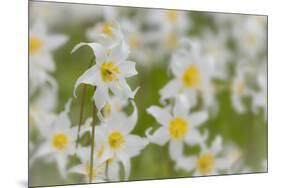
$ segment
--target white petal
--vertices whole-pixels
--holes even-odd
[[[178,160],[177,159],[176,168],[183,169],[187,171],[190,171],[195,169],[196,167],[196,165],[197,157],[193,156],[188,156],[190,157],[185,157]]]
[[[189,115],[188,117],[188,121],[189,121],[191,125],[196,127],[204,123],[208,118],[208,112],[206,111],[203,111],[199,112],[195,112]]]
[[[137,74],[137,72],[135,68],[135,64],[137,63],[130,61],[125,61],[125,62],[120,64],[119,67],[122,77],[129,77],[133,76]]]
[[[222,137],[220,136],[216,136],[215,140],[213,141],[210,149],[212,153],[216,155],[217,154],[220,152],[221,152],[222,148]]]
[[[97,86],[96,89],[95,93],[94,94],[94,98],[93,96],[95,104],[98,109],[98,111],[102,111],[100,110],[105,106],[109,99],[108,90],[107,86],[103,85],[99,85],[101,86]]]
[[[73,53],[77,50],[83,46],[86,46],[84,45],[91,47],[91,49],[92,49],[96,59],[95,59],[97,64],[99,64],[105,61],[106,59],[106,49],[101,44],[95,43],[86,43],[82,42],[78,44],[72,49],[71,53]]]
[[[157,129],[153,134],[152,136],[150,133],[152,129],[152,128],[147,129],[146,132],[146,137],[148,138],[149,142],[160,145],[161,146],[162,146],[167,143],[170,138],[168,132],[167,128],[165,127],[161,127]]]
[[[67,161],[66,156],[62,155],[57,155],[56,158],[59,172],[64,179],[68,178],[67,177],[66,164]]]
[[[190,105],[187,98],[185,97],[187,96],[182,95],[178,95],[175,99],[175,104],[173,110],[173,114],[175,117],[178,116],[182,117],[186,117],[187,113],[188,114],[190,107]]]
[[[56,34],[58,35],[53,35],[49,37],[48,37],[47,41],[48,39],[48,43],[46,44],[48,49],[53,50],[54,50],[60,47],[64,44],[65,44],[68,39],[69,38],[65,35],[60,35]]]
[[[123,153],[119,155],[119,158],[122,163],[124,167],[125,175],[124,179],[125,181],[128,180],[130,174],[131,168],[130,160],[126,154],[124,153]]]
[[[80,164],[78,165],[77,165],[73,167],[68,170],[69,173],[74,173],[81,174],[85,175],[86,174],[85,165],[86,164]]]
[[[193,146],[197,144],[201,144],[204,140],[204,138],[200,133],[198,130],[194,129],[190,129],[185,138],[184,139],[187,144]]]
[[[74,88],[74,95],[76,98],[76,90],[77,88],[81,83],[93,85],[94,86],[98,84],[101,80],[100,74],[98,68],[98,66],[94,65],[94,66],[90,68],[83,73],[84,74],[80,76],[76,82]]]
[[[132,113],[127,120],[127,128],[126,132],[129,133],[134,129],[137,123],[138,115],[138,110],[134,101],[132,99],[131,102],[133,106],[133,111]]]
[[[180,84],[179,80],[175,79],[173,80],[172,80],[160,90],[161,100],[164,100],[172,97],[178,94],[179,91],[181,87],[181,82]]]
[[[224,170],[230,168],[231,164],[229,160],[226,158],[217,158],[215,162],[216,162],[216,167],[215,168],[219,170]]]
[[[175,161],[179,159],[183,154],[183,142],[181,141],[177,141],[171,140],[169,144],[169,152],[171,159],[175,160]]]
[[[133,135],[128,135],[126,139],[126,153],[130,158],[139,155],[140,151],[148,144],[148,141],[146,139],[139,136]]]
[[[126,98],[124,99],[130,98],[134,98],[135,95],[138,90],[138,88],[136,88],[133,92],[127,83],[125,79],[119,79],[119,81],[111,83],[109,86],[111,90],[114,94],[115,95],[121,98]]]
[[[120,181],[119,173],[120,169],[120,165],[119,162],[115,161],[117,162],[114,161],[113,162],[109,164],[108,169],[108,177],[110,181]]]
[[[164,109],[156,106],[152,106],[148,108],[147,111],[150,114],[155,118],[157,122],[164,126],[168,126],[168,124],[172,117],[167,108]]]
[[[53,151],[53,149],[49,143],[44,143],[44,145],[43,143],[31,158],[30,161],[33,161],[38,158],[43,157],[52,153]]]
[[[127,59],[129,55],[129,48],[127,44],[123,41],[122,41],[118,43],[117,44],[116,46],[112,48],[112,53],[110,55],[109,59],[113,61],[114,62],[119,62],[121,63]]]

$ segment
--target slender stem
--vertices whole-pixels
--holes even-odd
[[[75,149],[77,150],[79,146],[80,137],[80,133],[81,127],[83,121],[84,107],[85,101],[87,90],[87,86],[85,83],[83,86],[82,95],[80,107],[79,120],[78,127],[77,136]],[[91,58],[88,68],[90,68],[92,65],[94,60],[94,56],[93,58]]]
[[[95,132],[96,116],[96,112],[97,110],[95,105],[93,101],[93,103],[92,110],[93,108],[92,117],[92,127],[91,142],[90,160],[90,166],[89,181],[91,184],[92,180],[93,169],[94,163],[93,165],[94,161],[94,150],[95,136]],[[94,88],[94,93],[95,91],[95,86]]]
[[[87,90],[87,85],[83,85],[82,95],[80,109],[79,119],[78,130],[76,142],[76,150],[78,149],[80,137],[80,132],[83,119],[84,109],[85,98]]]

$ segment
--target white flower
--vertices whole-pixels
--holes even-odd
[[[90,171],[90,147],[79,147],[76,154],[80,160],[81,163],[75,166],[70,168],[68,171],[70,173],[75,173],[84,175],[85,181],[89,181]],[[94,157],[92,173],[92,182],[102,182],[106,181],[106,162],[109,158],[109,156],[104,155],[102,156],[100,155],[98,150],[95,150],[94,153]]]
[[[166,86],[163,87],[160,91],[161,97],[161,101],[168,99],[173,98],[178,95],[181,94],[185,95],[190,103],[191,107],[197,104],[197,97],[199,96],[203,97],[205,106],[208,107],[214,104],[215,101],[213,89],[210,80],[211,80],[210,75],[210,65],[206,58],[199,52],[199,49],[192,46],[191,50],[187,51],[183,49],[178,51],[173,54],[170,67],[175,78],[168,82]]]
[[[258,71],[257,80],[258,87],[258,91],[254,91],[252,94],[253,98],[253,111],[256,112],[257,112],[259,108],[262,108],[264,112],[264,116],[266,120],[267,118],[267,79],[266,70],[265,66],[262,66],[262,70]]]
[[[46,157],[50,160],[55,160],[58,166],[58,169],[62,177],[66,178],[66,167],[68,156],[74,153],[76,133],[77,133],[77,129],[75,128],[71,128],[71,123],[68,116],[69,111],[71,103],[71,100],[69,100],[66,105],[64,111],[60,113],[56,119],[50,124],[46,130],[44,136],[43,134],[44,139],[43,143],[42,143],[37,151],[34,155],[32,159],[32,160],[36,159],[40,157]]]
[[[124,38],[124,37],[120,27],[118,23],[114,21],[106,21],[98,23],[94,26],[95,27],[89,29],[86,34],[89,39],[97,42],[101,44],[110,48],[116,45],[125,39]]]
[[[185,101],[177,98],[174,106],[172,110],[170,106],[168,107],[162,108],[155,106],[153,106],[147,109],[147,112],[152,115],[161,126],[160,128],[155,131],[152,135],[150,134],[151,128],[146,131],[146,134],[150,142],[157,144],[161,146],[169,142],[169,153],[172,159],[175,160],[181,157],[183,151],[184,143],[192,146],[198,144],[203,140],[203,136],[199,133],[198,127],[207,120],[209,114],[205,111],[195,112],[191,113],[189,108],[189,104]]]
[[[54,80],[50,77],[49,73],[55,71],[55,66],[52,54],[53,51],[61,46],[67,41],[67,37],[65,35],[57,34],[50,34],[47,32],[47,28],[44,22],[37,20],[30,29],[29,38],[29,45],[30,75],[31,89],[31,93],[38,87],[39,87],[46,82],[48,82],[52,85],[55,85]]]
[[[97,107],[99,111],[106,105],[109,100],[109,90],[111,90],[114,95],[125,99],[129,98],[133,98],[137,90],[132,91],[126,81],[126,78],[133,76],[137,74],[135,67],[135,62],[130,61],[126,60],[129,54],[129,50],[124,42],[122,42],[112,48],[108,48],[100,44],[96,43],[81,43],[74,47],[73,52],[82,46],[86,45],[92,48],[95,55],[96,64],[84,72],[86,73],[79,77],[75,84],[74,95],[77,87],[82,83],[91,85],[96,86],[96,89],[93,98]]]
[[[185,171],[190,171],[195,169],[195,171],[194,175],[196,176],[205,175],[203,176],[210,175],[214,175],[219,174],[221,170],[227,170],[231,164],[230,163],[226,157],[221,156],[222,154],[222,140],[220,136],[217,136],[215,140],[213,142],[210,148],[206,147],[205,143],[203,141],[202,144],[201,149],[202,149],[199,155],[197,156],[191,156],[183,158],[177,161],[177,168],[187,170]]]
[[[54,111],[57,104],[57,90],[52,87],[44,86],[43,85],[41,89],[39,94],[31,104],[29,113],[30,117],[30,125],[31,125],[38,129],[41,135],[44,135],[46,130],[48,130],[48,127],[51,123],[56,117]]]
[[[243,113],[246,111],[245,106],[243,103],[243,99],[247,96],[250,96],[251,93],[247,83],[246,82],[246,78],[245,78],[248,72],[247,67],[246,67],[243,65],[238,65],[236,70],[236,74],[233,80],[231,88],[232,94],[231,96],[232,104],[235,110],[239,113]]]
[[[99,149],[97,150],[104,151],[99,154],[102,154],[104,152],[109,153],[109,155],[113,156],[109,163],[109,168],[115,172],[119,170],[119,164],[116,162],[121,162],[123,164],[125,172],[125,180],[127,180],[130,174],[131,165],[130,163],[130,159],[140,154],[140,151],[147,145],[147,140],[131,133],[135,126],[137,122],[137,108],[133,102],[134,110],[131,116],[128,116],[124,113],[115,113],[108,117],[104,119],[104,121],[101,125],[96,127],[96,141],[99,146],[101,146],[102,150]],[[111,180],[113,177],[118,178],[118,176],[110,174]]]
[[[233,34],[237,43],[239,52],[247,57],[254,59],[258,58],[260,53],[264,51],[265,50],[267,37],[266,32],[266,24],[263,23],[264,22],[266,23],[266,18],[262,16],[249,16],[240,20],[240,23],[236,24],[234,28],[233,29]]]

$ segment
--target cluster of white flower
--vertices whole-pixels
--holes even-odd
[[[262,16],[210,15],[210,20],[218,28],[214,30],[199,27],[200,32],[192,35],[193,22],[192,13],[172,10],[151,10],[131,11],[127,9],[103,7],[85,8],[85,5],[69,5],[68,10],[59,6],[55,8],[50,4],[33,4],[31,14],[42,19],[33,20],[29,38],[29,52],[30,110],[31,138],[34,129],[40,136],[31,144],[30,155],[31,166],[37,158],[56,163],[61,176],[66,179],[74,174],[83,177],[83,182],[95,182],[129,180],[131,172],[131,159],[140,155],[142,150],[149,144],[155,144],[162,146],[169,142],[168,152],[175,170],[198,176],[245,172],[248,167],[238,164],[244,159],[245,151],[231,143],[218,130],[215,134],[211,133],[209,122],[220,115],[221,109],[218,94],[225,93],[229,96],[229,101],[237,115],[263,112],[267,121],[267,64],[265,48],[266,44],[266,21]],[[68,99],[62,112],[56,114],[58,85],[57,81],[52,74],[55,70],[54,51],[66,43],[68,39],[65,35],[48,33],[47,25],[58,25],[64,21],[57,19],[67,17],[76,25],[82,20],[94,24],[82,31],[89,42],[79,42],[70,53],[75,53],[83,47],[88,47],[92,50],[90,66],[76,81],[73,88],[73,98]],[[127,82],[130,78],[138,74],[136,67],[145,72],[154,68],[156,62],[160,62],[156,66],[167,66],[168,72],[162,71],[163,76],[171,76],[170,80],[158,91],[160,106],[145,106],[144,114],[153,117],[159,126],[145,125],[145,138],[138,135],[133,131],[138,123],[138,104],[135,100],[135,96],[142,85],[138,83],[133,90]],[[81,98],[80,119],[78,125],[73,124],[69,115],[72,109],[72,104],[77,96]],[[91,117],[83,118],[84,103],[89,102],[93,111]],[[86,87],[93,87],[93,95],[90,102],[85,98]],[[82,96],[76,92],[83,87]],[[186,151],[191,148],[195,148],[195,152]],[[72,163],[75,157],[76,163]]]

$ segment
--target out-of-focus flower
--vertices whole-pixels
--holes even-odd
[[[230,163],[226,157],[222,156],[222,138],[218,135],[209,148],[205,145],[205,142],[202,142],[201,151],[199,155],[197,156],[191,156],[183,158],[177,161],[177,165],[176,163],[177,168],[186,170],[187,171],[191,171],[195,169],[194,175],[196,176],[205,175],[203,176],[210,175],[214,175],[219,174],[221,170],[227,170],[231,164]]]
[[[244,113],[246,110],[245,106],[243,103],[243,98],[247,97],[245,96],[250,96],[251,92],[250,88],[248,86],[247,81],[246,83],[247,68],[240,64],[236,68],[236,74],[233,80],[231,88],[231,92],[232,92],[231,96],[232,104],[235,110],[239,113]]]
[[[34,155],[32,159],[33,160],[34,160],[41,157],[47,157],[50,161],[55,160],[58,166],[58,169],[62,177],[66,178],[66,167],[68,156],[74,153],[75,143],[76,134],[77,130],[76,128],[71,128],[71,123],[68,116],[69,110],[70,110],[71,100],[70,100],[66,103],[65,108],[65,110],[58,115],[50,125],[46,129],[45,134],[41,136],[45,139],[41,145]]]
[[[96,42],[101,43],[101,44],[110,48],[114,47],[114,46],[123,41],[124,41],[124,37],[119,24],[117,22],[113,21],[105,21],[97,23],[93,28],[88,29],[87,33],[86,34],[89,39]]]
[[[80,160],[81,163],[75,166],[70,168],[68,171],[70,173],[75,173],[84,175],[85,180],[86,182],[89,178],[90,174],[90,147],[80,147],[77,151],[77,155]],[[106,162],[109,158],[109,156],[107,155],[102,155],[102,157],[99,153],[99,150],[95,150],[94,153],[93,159],[94,159],[93,163],[92,176],[92,182],[102,182],[106,181],[107,177],[106,176]]]
[[[96,86],[96,89],[93,98],[97,107],[99,111],[109,102],[109,88],[115,96],[126,99],[130,98],[134,98],[137,89],[134,91],[132,91],[126,81],[126,78],[133,76],[137,74],[135,67],[135,62],[130,61],[126,60],[129,54],[129,50],[127,46],[124,42],[120,42],[119,44],[112,48],[107,48],[107,47],[97,43],[80,43],[73,48],[72,53],[84,45],[91,47],[95,55],[96,64],[84,72],[86,73],[79,77],[75,84],[74,93],[77,87],[82,83],[91,85]]]
[[[210,64],[207,60],[199,51],[199,49],[194,47],[189,51],[184,50],[180,50],[173,54],[170,66],[173,74],[174,78],[170,81],[160,91],[161,101],[168,99],[173,98],[178,95],[181,94],[185,95],[190,103],[191,107],[197,104],[197,97],[200,96],[203,98],[205,107],[209,107],[214,104],[214,94],[212,84],[211,86]]]
[[[267,82],[266,67],[264,66],[262,66],[261,71],[260,69],[257,73],[257,79],[258,91],[254,91],[252,94],[253,98],[253,111],[256,112],[257,112],[259,108],[262,108],[264,112],[264,116],[266,121],[267,119]]]
[[[260,53],[264,51],[263,50],[266,45],[267,36],[266,33],[266,25],[262,23],[264,19],[263,18],[265,17],[259,16],[250,16],[245,19],[242,19],[238,24],[233,27],[233,34],[235,38],[239,52],[245,56],[250,58],[250,60],[254,59],[255,60],[260,57]]]
[[[160,128],[156,130],[153,134],[150,134],[151,128],[146,131],[146,135],[150,142],[157,144],[161,146],[169,142],[169,153],[172,159],[176,160],[182,156],[183,149],[184,143],[194,146],[192,145],[200,144],[203,140],[203,136],[199,133],[198,127],[208,119],[208,113],[205,111],[195,112],[191,113],[189,107],[188,103],[183,99],[177,98],[174,106],[172,110],[170,106],[162,108],[156,106],[152,106],[146,110],[147,112],[152,115],[161,126]]]
[[[118,171],[119,167],[118,166],[120,161],[123,164],[125,172],[125,179],[127,180],[130,174],[131,165],[130,163],[130,159],[140,154],[140,152],[147,144],[147,140],[131,133],[135,126],[137,121],[137,108],[133,102],[134,110],[132,115],[128,116],[123,113],[115,113],[108,117],[104,119],[104,121],[101,125],[96,127],[96,141],[100,147],[99,152],[100,155],[103,155],[104,152],[108,153],[113,157],[108,161],[109,169],[115,172]],[[115,177],[111,173],[110,177],[112,178]],[[116,174],[115,178],[117,178]]]
[[[108,117],[109,116],[114,113],[119,112],[121,112],[126,105],[128,104],[128,100],[126,99],[114,96],[110,96],[108,101],[105,107],[104,106],[103,112],[104,116]]]
[[[67,41],[67,36],[60,34],[49,34],[46,27],[45,23],[40,20],[37,20],[30,29],[29,38],[29,47],[30,73],[31,93],[33,93],[37,87],[39,87],[48,81],[52,85],[56,84],[53,78],[48,74],[56,69],[52,55],[53,51],[61,46]]]

